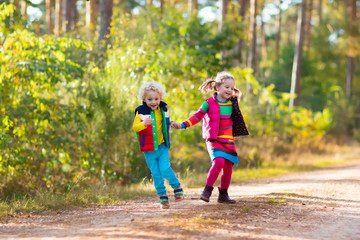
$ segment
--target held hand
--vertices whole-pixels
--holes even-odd
[[[175,122],[171,122],[171,127],[175,129],[181,129],[182,127],[180,123]]]
[[[175,129],[177,129],[177,123],[173,121],[170,123],[170,126]]]
[[[175,128],[178,129],[182,129],[182,127],[181,123],[175,123]]]
[[[147,117],[144,121],[145,126],[150,125],[152,124],[153,120],[150,116],[148,119]]]

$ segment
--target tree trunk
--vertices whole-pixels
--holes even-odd
[[[70,32],[72,28],[72,1],[74,0],[63,0],[63,20],[64,18],[63,25],[63,31],[66,33]]]
[[[10,0],[10,3],[14,5],[15,9],[15,10],[11,12],[9,17],[10,17],[9,21],[10,29],[12,29],[16,22],[15,16],[17,11],[21,10],[20,9],[19,0]],[[0,4],[2,4],[4,2],[3,0]]]
[[[188,0],[188,10],[189,14],[194,13],[192,12],[197,12],[198,10],[198,1],[196,0]]]
[[[96,14],[97,10],[96,1],[92,0],[86,2],[86,26],[93,32],[95,31],[96,25]]]
[[[163,14],[165,5],[165,1],[164,3],[165,0],[160,0],[160,8],[161,14]]]
[[[281,0],[277,0],[277,3],[278,13],[276,17],[276,21],[275,25],[276,31],[276,44],[275,48],[276,60],[280,59],[279,58],[280,43],[281,39],[281,13],[282,15],[281,6]]]
[[[260,13],[261,24],[260,28],[261,40],[261,59],[266,60],[267,58],[267,42],[265,28],[265,22],[263,21],[263,17]],[[264,9],[265,2],[260,2],[260,6],[259,9]]]
[[[40,35],[41,31],[40,24],[39,20],[35,20],[35,31],[38,36]]]
[[[55,11],[55,34],[56,36],[60,36],[62,33],[62,27],[63,21],[62,23],[63,5],[63,0],[56,0]]]
[[[152,32],[154,28],[154,22],[150,14],[150,22],[149,27],[151,30]],[[146,5],[148,8],[149,10],[153,5],[153,1],[151,0],[146,0]]]
[[[52,12],[52,7],[51,0],[46,0],[46,24],[48,28],[48,31],[47,31],[49,35],[53,34],[53,29]]]
[[[27,12],[26,14],[27,8],[27,1],[23,0],[22,0],[20,4],[21,4],[20,9],[21,7],[21,15],[23,19],[27,19]]]
[[[63,20],[64,18],[63,25],[63,31],[66,32],[66,33],[76,29],[77,27],[78,15],[77,8],[76,4],[77,0],[63,0]]]
[[[239,11],[238,15],[239,13],[239,15],[242,19],[243,22],[245,19],[246,10],[247,6],[247,0],[239,0],[240,6]]]
[[[347,70],[346,81],[346,96],[349,98],[351,98],[352,94],[352,85],[353,81],[354,65],[354,57],[350,56],[348,56]]]
[[[254,75],[256,72],[256,42],[257,38],[256,33],[256,25],[257,5],[257,0],[251,0],[250,3],[250,12],[251,16],[250,18],[251,38],[251,48],[249,53],[248,62],[248,67],[253,69]]]
[[[350,98],[351,98],[352,94],[352,92],[353,76],[355,63],[354,56],[352,53],[349,53],[348,56],[348,63],[346,81],[346,96]],[[354,36],[356,33],[356,26],[355,28],[356,20],[356,0],[350,0],[350,7],[349,5],[350,11],[350,24],[349,22],[350,28],[350,36]]]
[[[261,33],[262,41],[261,50],[262,48],[261,55],[262,59],[265,60],[267,59],[267,43],[265,29],[265,23],[262,19],[261,26]]]
[[[111,24],[113,9],[113,0],[100,0],[100,33],[99,40],[100,42],[105,40],[106,44],[109,39],[110,35],[109,37],[110,32]]]
[[[221,0],[220,3],[220,16],[218,28],[218,30],[220,33],[223,29],[224,22],[226,18],[226,16],[228,12],[228,8],[229,0]],[[225,59],[228,54],[226,50],[221,49],[220,54],[221,59]]]
[[[71,16],[72,26],[72,30],[77,30],[78,26],[78,17],[77,4],[76,6],[77,0],[73,0],[71,1],[72,7]]]
[[[218,25],[219,32],[221,32],[223,28],[224,20],[225,22],[226,15],[228,11],[228,8],[229,0],[220,0],[220,14],[221,14],[219,22],[219,27]]]
[[[21,3],[20,5],[20,0],[16,0],[12,1],[12,3],[15,7],[15,11],[19,11],[20,9]]]
[[[297,28],[296,39],[296,46],[293,64],[292,70],[291,83],[290,95],[289,108],[291,108],[298,105],[300,96],[300,83],[301,77],[302,55],[303,37],[304,27],[306,7],[306,0],[302,0],[302,2],[299,7],[298,16]],[[294,94],[296,94],[297,95],[295,99],[294,98]]]
[[[247,5],[247,0],[239,0],[240,6],[238,15],[241,17],[241,21],[244,22],[245,20],[246,11]],[[239,62],[242,62],[241,58],[244,56],[241,53],[241,51],[243,47],[244,40],[242,36],[239,36],[240,39],[237,44],[235,48],[235,51],[238,56],[239,56],[238,58]]]
[[[312,19],[313,1],[314,0],[308,0],[308,6],[306,26],[306,32],[305,30],[306,36],[306,40],[305,42],[306,50],[309,51],[311,44],[311,33],[312,27],[311,23]]]
[[[319,25],[323,24],[322,23],[322,0],[319,0],[318,11],[319,21]]]

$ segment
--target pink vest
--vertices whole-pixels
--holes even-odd
[[[217,140],[218,133],[219,129],[220,119],[220,107],[216,99],[216,92],[214,95],[206,100],[209,104],[209,108],[208,113],[204,116],[203,121],[202,130],[203,134],[203,138],[207,140]],[[236,97],[231,99],[233,107],[233,112],[231,116],[233,123],[233,137],[244,135],[249,135],[249,134],[240,109]]]
[[[208,112],[205,116],[204,115],[202,128],[203,138],[207,140],[216,140],[217,138],[219,128],[220,118],[220,107],[218,103],[215,98],[215,94],[213,96],[207,99],[208,105],[209,103],[209,108]]]

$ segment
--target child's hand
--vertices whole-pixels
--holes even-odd
[[[242,94],[241,91],[236,88],[235,88],[233,92],[233,96],[239,98],[240,98]]]
[[[175,122],[171,122],[171,127],[175,129],[181,129],[182,127],[180,123]]]
[[[150,116],[148,119],[147,117],[144,121],[145,126],[150,125],[152,124],[153,120]]]

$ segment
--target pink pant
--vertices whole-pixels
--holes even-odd
[[[223,189],[228,189],[231,181],[233,164],[232,162],[224,158],[220,157],[213,159],[213,164],[210,170],[209,171],[206,184],[209,186],[213,186],[218,177],[221,170],[223,170],[222,177],[221,175],[220,188]]]

